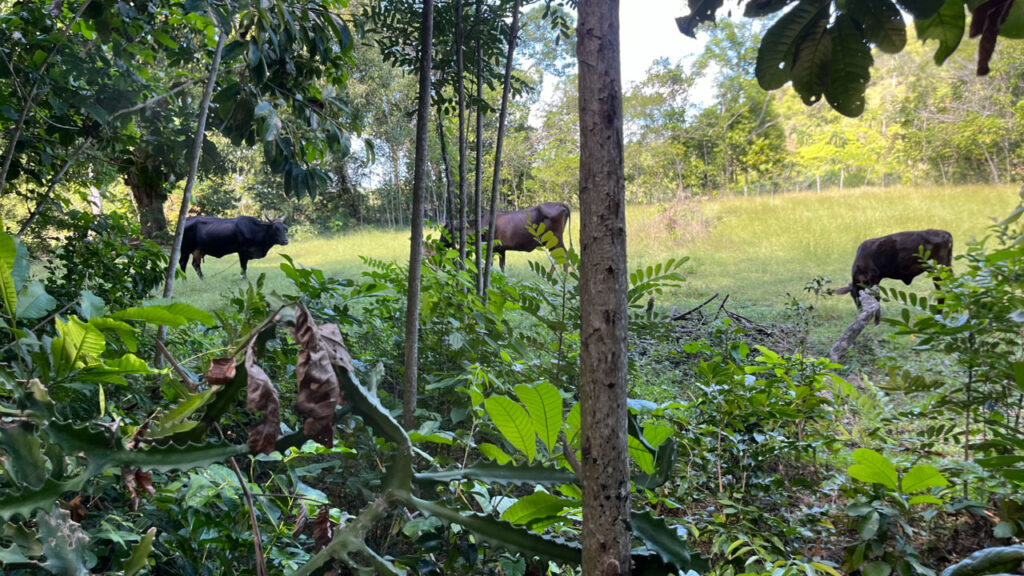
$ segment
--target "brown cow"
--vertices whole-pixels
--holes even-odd
[[[520,210],[510,211],[497,211],[496,216],[495,241],[494,252],[498,254],[500,269],[505,272],[505,252],[510,251],[530,252],[541,246],[526,227],[543,223],[545,232],[550,231],[557,240],[556,248],[564,248],[563,233],[569,221],[571,212],[567,204],[550,202]],[[446,232],[442,239],[442,245],[449,247],[454,243],[454,229],[457,224],[450,221],[445,227]],[[473,235],[477,230],[476,219],[467,221],[468,232]],[[485,213],[483,232],[486,233],[489,214]]]
[[[899,279],[909,286],[914,278],[926,270],[920,255],[922,251],[932,260],[942,265],[951,266],[953,236],[947,231],[935,229],[928,230],[899,232],[877,238],[866,240],[859,245],[852,268],[852,282],[847,286],[836,290],[836,294],[851,293],[854,301],[859,310],[861,305],[858,295],[858,287],[876,287],[883,278]],[[879,323],[880,313],[875,313],[875,323]]]

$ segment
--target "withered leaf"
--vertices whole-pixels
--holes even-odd
[[[269,454],[275,449],[275,445],[280,433],[280,409],[278,393],[266,373],[256,362],[254,347],[251,343],[246,352],[245,361],[245,367],[248,377],[247,400],[247,409],[254,411],[259,411],[263,413],[263,418],[249,428],[248,445],[251,452]]]
[[[144,491],[151,496],[156,494],[155,490],[152,484],[152,477],[151,473],[143,471],[137,468],[134,471],[135,482],[136,486]]]
[[[977,74],[980,76],[987,75],[990,71],[989,63],[994,52],[999,31],[1006,20],[1014,3],[1014,0],[989,0],[979,5],[974,11],[971,22],[969,34],[971,38],[981,35],[978,51]]]
[[[82,500],[81,495],[76,495],[67,505],[72,520],[80,523],[86,519],[87,513],[87,509]]]
[[[133,512],[137,511],[140,499],[136,487],[136,478],[132,469],[126,467],[122,467],[122,481],[129,495],[129,509]]]
[[[307,415],[303,428],[304,434],[328,447],[333,447],[334,416],[336,407],[340,399],[340,390],[327,347],[323,344],[320,332],[306,308],[300,305],[297,311],[294,330],[295,341],[302,347],[297,359],[296,370],[298,381],[298,394],[297,407],[299,412]]]
[[[314,541],[314,551],[319,551],[328,545],[333,538],[333,526],[330,520],[329,506],[322,506],[313,523]]]
[[[350,372],[354,371],[351,356],[344,343],[343,338],[337,325],[335,324],[326,324],[319,327],[319,333],[322,344],[327,350],[333,364],[345,368]]]
[[[226,385],[233,381],[235,374],[235,362],[233,357],[219,357],[211,360],[211,363],[206,375],[206,380],[209,385]]]
[[[304,529],[308,520],[308,513],[305,504],[300,504],[298,513],[297,513],[295,521],[295,526],[292,533],[292,538],[297,539]]]

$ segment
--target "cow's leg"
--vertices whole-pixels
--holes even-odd
[[[505,251],[503,250],[498,252],[500,269],[503,274],[505,273]]]
[[[248,258],[240,252],[239,254],[239,260],[241,267],[242,271],[241,278],[247,280],[247,266]]]
[[[197,274],[200,279],[204,279],[203,273],[201,269],[201,265],[204,255],[201,250],[197,250],[192,253],[192,267],[196,270]]]
[[[179,258],[179,266],[182,272],[186,272],[188,261],[191,254],[183,249]]]

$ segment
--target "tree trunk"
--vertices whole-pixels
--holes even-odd
[[[161,158],[154,158],[146,149],[136,149],[134,155],[135,164],[124,176],[125,183],[130,189],[138,210],[141,229],[143,236],[150,239],[156,239],[167,230],[167,222],[163,210],[163,206],[168,196],[165,186],[168,177]]]
[[[407,430],[414,429],[418,387],[418,328],[423,240],[423,201],[427,171],[431,82],[433,0],[426,0],[423,5],[423,17],[421,27],[421,36],[418,103],[412,199],[411,230],[408,289],[405,334],[405,383],[403,407],[403,424]]]
[[[578,7],[577,48],[579,75],[581,251],[580,289],[581,301],[581,363],[580,392],[582,425],[583,549],[583,575],[630,574],[630,485],[627,443],[627,285],[621,75],[620,70],[618,0],[581,0]]]
[[[457,85],[459,145],[459,212],[458,229],[459,255],[460,261],[464,267],[466,258],[466,174],[467,170],[466,166],[467,154],[465,90],[464,51],[464,23],[463,4],[462,0],[456,0],[456,45]]]
[[[481,245],[482,227],[482,207],[481,203],[482,189],[482,159],[483,153],[482,134],[483,108],[480,104],[483,100],[483,82],[482,78],[483,54],[481,39],[482,32],[478,29],[483,26],[482,19],[482,10],[483,0],[476,0],[474,25],[478,28],[475,45],[476,49],[476,88],[477,104],[475,108],[476,123],[475,130],[475,146],[476,150],[475,159],[474,206],[477,228],[474,238],[474,259],[476,267],[476,286],[477,294],[483,296],[483,275]]]
[[[486,256],[484,268],[482,293],[486,302],[486,292],[489,286],[493,255],[495,227],[493,223],[496,219],[496,215],[500,183],[502,152],[508,104],[513,64],[513,59],[516,46],[519,22],[520,0],[514,0],[511,26],[506,64],[504,73],[502,99],[500,106],[491,191],[489,220],[492,224],[488,228]]]
[[[197,118],[196,131],[189,159],[189,170],[183,194],[176,227],[169,258],[168,267],[165,274],[165,284],[163,292],[163,298],[169,298],[173,295],[174,281],[182,244],[184,229],[190,206],[192,192],[195,184],[205,133],[205,128],[211,100],[226,39],[226,34],[222,31],[219,36],[218,41],[211,64],[208,80],[204,90]],[[166,335],[166,326],[162,326],[158,329],[157,341],[162,343]],[[162,355],[158,353],[154,363],[159,368],[162,364]],[[160,216],[163,220],[162,208]]]
[[[447,223],[454,214],[454,193],[446,140],[445,131],[442,113],[440,107],[437,110],[437,127],[443,167],[445,182],[445,216],[442,220]]]

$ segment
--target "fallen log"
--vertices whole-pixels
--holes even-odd
[[[829,357],[832,362],[838,362],[860,334],[865,328],[874,314],[879,310],[880,306],[878,301],[869,290],[860,290],[859,295],[861,303],[861,309],[858,315],[850,325],[837,340],[830,349]]]

